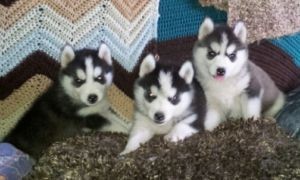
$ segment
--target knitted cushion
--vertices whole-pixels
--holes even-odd
[[[280,38],[274,39],[271,42],[275,45],[281,48],[288,54],[292,57],[295,63],[299,68],[300,66],[300,53],[299,49],[300,43],[300,33],[296,33],[296,34],[288,36],[284,36]]]
[[[276,118],[278,123],[281,127],[287,131],[287,133],[293,137],[298,137],[296,138],[300,139],[300,95],[300,88],[298,88],[288,94],[287,98],[287,102],[284,107],[280,112]]]
[[[170,40],[175,38],[179,38],[187,36],[196,35],[198,32],[199,26],[201,21],[207,16],[211,17],[214,21],[219,22],[226,22],[227,16],[226,12],[217,10],[212,7],[205,8],[200,6],[197,0],[164,0],[160,2],[159,10],[160,14],[160,18],[158,24],[158,40],[161,41]]]

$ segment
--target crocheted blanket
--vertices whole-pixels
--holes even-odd
[[[253,0],[249,1],[233,0],[199,0],[200,4],[206,6],[210,6],[212,5],[220,9],[224,10],[228,12],[228,23],[233,24],[239,20],[245,21],[249,33],[248,37],[249,43],[264,38],[270,38],[281,37],[279,36],[295,33],[300,31],[300,0]]]

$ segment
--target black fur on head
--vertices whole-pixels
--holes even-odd
[[[59,76],[66,75],[73,77],[76,77],[76,69],[81,68],[84,72],[86,69],[85,61],[87,57],[91,57],[92,61],[94,67],[99,66],[101,67],[102,71],[101,75],[104,77],[105,77],[104,74],[111,73],[109,72],[113,73],[113,66],[109,64],[103,59],[102,59],[98,56],[98,52],[97,50],[88,49],[84,49],[76,51],[75,52],[75,56],[73,60],[64,68],[61,69],[61,75]],[[105,78],[103,78],[104,82],[105,80]]]
[[[222,34],[226,34],[228,39],[228,45],[235,44],[237,48],[237,50],[246,49],[247,47],[247,45],[242,42],[233,32],[233,28],[232,28],[225,24],[219,24],[221,25],[217,25],[212,32],[205,36],[203,39],[196,42],[196,46],[201,47],[209,47],[212,42],[216,42],[220,44],[222,40]]]

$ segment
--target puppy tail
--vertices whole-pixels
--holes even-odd
[[[285,102],[285,96],[281,91],[279,95],[272,106],[265,112],[264,112],[263,116],[266,117],[274,117],[281,109],[284,106]]]

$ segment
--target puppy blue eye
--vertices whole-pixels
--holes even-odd
[[[234,60],[236,56],[236,54],[234,53],[230,54],[228,56],[230,60]]]
[[[211,59],[213,58],[218,54],[212,50],[211,49],[208,53],[208,58]]]
[[[105,82],[105,80],[103,76],[101,75],[100,75],[96,77],[95,80],[102,84],[106,83]]]
[[[175,105],[179,103],[179,96],[177,94],[172,97],[170,97],[168,98],[169,102],[170,102]]]
[[[79,78],[74,78],[74,81],[77,86],[79,86],[83,84],[84,82],[85,81]]]
[[[99,80],[102,80],[102,76],[99,76],[95,79]]]
[[[146,91],[146,96],[145,94],[146,98],[146,100],[147,98],[150,102],[154,100],[157,96],[153,93],[152,94],[151,90],[147,90],[149,91]]]
[[[156,98],[156,96],[151,92],[147,95],[152,98]]]

